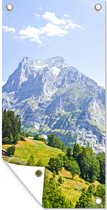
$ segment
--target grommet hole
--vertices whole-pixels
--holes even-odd
[[[37,170],[35,173],[36,176],[39,177],[42,175],[42,171],[41,170]]]

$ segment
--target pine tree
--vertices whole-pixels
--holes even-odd
[[[14,115],[16,114],[12,111],[8,111],[4,110],[2,113],[2,132],[3,144],[16,144],[19,138],[19,137],[21,130],[21,124],[20,119],[18,115]]]

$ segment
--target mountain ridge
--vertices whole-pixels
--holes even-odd
[[[57,56],[52,58],[45,60],[34,59],[26,57],[23,58],[15,72],[11,74],[7,82],[3,87],[3,109],[10,109],[14,110],[21,115],[21,119],[24,127],[33,127],[38,124],[39,130],[37,131],[47,134],[53,132],[61,138],[68,145],[72,144],[76,141],[84,145],[89,145],[93,147],[104,148],[105,142],[105,91],[102,87],[98,86],[96,82],[90,78],[86,76],[80,72],[74,67],[67,65],[62,57]]]

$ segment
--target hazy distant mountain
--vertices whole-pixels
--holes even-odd
[[[25,57],[19,65],[15,71],[9,78],[7,82],[3,87],[3,109],[9,109],[14,110],[21,115],[22,122],[25,127],[32,127],[39,128],[39,131],[46,134],[52,132],[56,134],[68,145],[73,143],[76,141],[83,145],[89,145],[93,147],[96,151],[103,150],[105,142],[105,90],[101,87],[97,85],[97,83],[88,77],[81,73],[75,68],[67,65],[62,57],[56,57],[45,60],[38,60],[30,58]]]

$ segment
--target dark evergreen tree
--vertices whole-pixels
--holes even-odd
[[[20,119],[18,115],[14,115],[16,114],[12,111],[8,111],[4,110],[2,113],[2,132],[3,144],[16,144],[20,136],[21,128],[21,124]]]
[[[78,159],[78,157],[82,150],[82,148],[79,144],[75,143],[77,144],[74,144],[73,151],[73,156],[77,161]]]
[[[64,144],[58,137],[53,134],[50,134],[48,137],[48,146],[54,147],[55,148],[59,148],[60,149],[65,150],[66,148]]]
[[[66,151],[67,156],[69,159],[72,158],[73,150],[72,152],[72,147],[71,146],[67,148],[67,153]]]
[[[103,184],[105,184],[105,176],[106,172],[105,171],[106,167],[105,164],[106,162],[105,157],[105,153],[103,152],[104,153],[99,153],[97,156],[98,162],[99,160],[100,168],[100,174],[99,181]]]
[[[41,135],[37,134],[34,136],[34,140],[40,140],[40,136]]]

